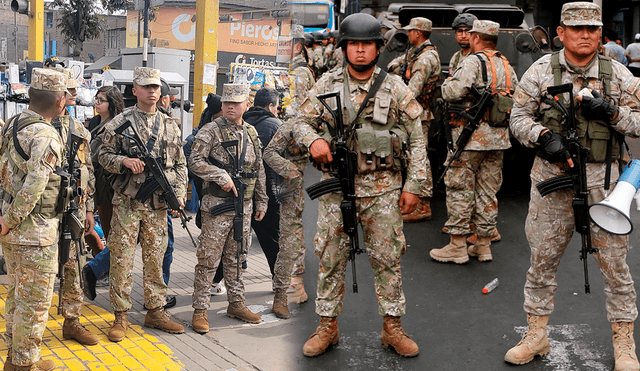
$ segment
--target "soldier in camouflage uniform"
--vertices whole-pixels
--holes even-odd
[[[246,188],[244,198],[243,230],[244,248],[248,251],[250,237],[251,217],[258,221],[262,220],[267,210],[268,200],[261,146],[256,130],[242,119],[242,115],[247,109],[249,94],[248,84],[225,84],[223,88],[222,103],[223,116],[202,127],[196,135],[189,161],[189,170],[204,180],[201,206],[202,218],[202,226],[198,249],[196,253],[198,260],[194,273],[193,314],[192,322],[194,330],[199,333],[209,332],[207,310],[210,304],[210,293],[211,283],[219,263],[223,264],[228,301],[227,316],[251,323],[261,323],[261,316],[253,313],[245,306],[244,285],[242,281],[242,271],[238,271],[238,264],[246,260],[247,253],[242,254],[238,263],[236,256],[239,247],[233,236],[235,211],[228,211],[215,216],[211,212],[211,208],[239,196],[230,174],[233,170],[232,161],[223,147],[221,142],[238,139],[238,157],[244,157],[244,163],[240,164]],[[235,146],[231,148],[235,153]]]
[[[114,130],[127,121],[131,122],[153,156],[162,159],[166,176],[173,187],[182,207],[186,196],[187,178],[186,160],[182,151],[180,129],[175,120],[157,110],[156,104],[160,96],[161,83],[159,70],[146,67],[136,67],[134,71],[133,92],[137,99],[137,105],[124,110],[106,125],[98,160],[105,170],[118,175],[112,183],[115,193],[113,199],[114,210],[108,244],[111,251],[110,288],[111,306],[115,313],[115,321],[108,334],[110,340],[116,342],[123,340],[128,328],[127,311],[131,308],[132,272],[136,245],[140,241],[144,270],[143,282],[147,312],[144,325],[171,333],[184,333],[183,326],[172,321],[164,310],[167,286],[163,280],[162,263],[168,242],[167,219],[167,206],[160,188],[142,203],[134,198],[151,173],[145,169],[144,162],[135,155],[139,153],[129,138],[122,134],[132,135],[133,131],[131,127],[121,134],[116,134]]]
[[[58,117],[51,123],[59,130],[63,143],[68,143],[70,129],[75,134],[81,136],[83,140],[78,149],[77,158],[79,164],[80,176],[78,183],[83,191],[82,195],[78,196],[78,218],[84,225],[87,233],[93,230],[94,224],[93,212],[94,208],[93,197],[95,190],[95,180],[91,158],[90,143],[91,135],[81,122],[71,117],[66,109],[65,114]],[[64,284],[62,288],[62,313],[65,319],[63,325],[63,338],[68,339],[73,339],[84,345],[96,345],[99,341],[98,336],[91,333],[79,322],[84,295],[80,282],[79,270],[77,254],[82,254],[83,246],[78,246],[76,242],[72,240],[69,251],[69,260],[65,263],[64,274]],[[68,90],[66,106],[76,106],[77,88],[81,86],[75,79],[73,69],[56,68],[67,75]],[[69,149],[66,145],[63,153],[64,159],[63,168],[67,168],[67,153]]]
[[[450,243],[443,248],[430,250],[430,257],[441,262],[467,263],[470,255],[482,261],[492,261],[492,255],[490,250],[491,238],[495,232],[498,213],[498,203],[496,195],[502,183],[502,164],[505,150],[510,148],[507,114],[499,120],[492,115],[491,109],[480,120],[478,127],[471,136],[459,158],[451,166],[445,175],[446,195],[448,219],[445,225],[450,235]],[[474,99],[470,88],[475,87],[481,91],[489,89],[496,94],[511,95],[517,84],[517,75],[505,57],[495,50],[499,29],[499,23],[476,20],[471,31],[470,43],[475,55],[465,59],[451,77],[444,81],[441,88],[443,99],[450,102],[472,103]],[[451,118],[453,140],[455,143],[468,121],[459,118]],[[466,238],[473,221],[478,236],[476,244],[467,249]]]
[[[423,109],[421,119],[425,145],[428,149],[428,137],[430,122],[434,117],[431,107],[432,103],[432,98],[441,74],[440,59],[437,49],[431,43],[429,39],[432,29],[432,23],[428,18],[416,17],[411,19],[410,24],[404,28],[407,32],[412,48],[407,51],[407,55],[400,56],[389,63],[388,70],[393,73],[398,74],[402,73],[404,63],[408,63],[403,78]],[[430,198],[433,192],[433,183],[430,165],[428,158],[426,162],[427,178],[422,190],[417,208],[410,214],[403,215],[403,222],[417,222],[423,220],[430,220],[432,215],[430,204]]]
[[[364,230],[364,245],[375,275],[375,284],[380,316],[384,316],[381,344],[392,347],[401,355],[410,357],[418,354],[419,348],[402,329],[400,317],[405,314],[405,300],[400,269],[400,259],[406,248],[402,227],[401,213],[413,212],[426,175],[426,155],[420,120],[422,109],[412,93],[397,76],[388,75],[375,64],[383,42],[379,22],[372,16],[360,12],[346,17],[340,28],[340,41],[348,66],[336,68],[318,81],[303,104],[294,129],[294,140],[309,148],[314,161],[326,170],[333,166],[330,145],[324,138],[329,138],[329,125],[335,125],[333,118],[317,99],[315,95],[336,91],[341,92],[346,108],[337,107],[343,111],[345,130],[357,125],[360,150],[357,168],[361,168],[355,176],[356,217]],[[319,327],[303,347],[304,356],[316,356],[324,353],[328,346],[339,341],[337,317],[341,312],[345,288],[345,273],[349,255],[349,238],[343,231],[343,221],[340,205],[343,199],[342,192],[325,194],[319,198],[319,212],[317,232],[315,239],[315,251],[320,260],[316,305],[316,311],[321,317]],[[391,130],[398,135],[398,140],[409,147],[404,154],[407,178],[404,186],[402,181],[403,155],[400,150],[397,157],[383,156],[385,143]],[[382,83],[373,98],[364,103],[365,97],[379,75]],[[380,154],[384,157],[371,158],[370,164],[364,151]],[[356,138],[352,134],[347,141],[354,149]],[[366,107],[357,118],[355,112],[363,103]],[[322,179],[329,179],[332,175],[325,171]],[[375,140],[367,140],[368,133],[373,133]],[[393,161],[397,166],[387,166],[387,160]]]
[[[43,335],[49,316],[57,265],[60,213],[55,210],[60,188],[60,177],[54,171],[62,165],[63,145],[59,133],[51,124],[51,120],[62,113],[66,102],[67,86],[66,76],[58,71],[35,68],[32,72],[29,94],[31,101],[29,107],[6,123],[2,131],[0,166],[0,180],[2,187],[2,215],[0,219],[0,238],[7,267],[8,287],[5,308],[6,333],[5,338],[8,349],[4,370],[51,370],[56,366],[52,360],[40,360],[40,349]],[[17,125],[17,136],[13,137],[12,126]]]
[[[471,54],[472,50],[469,41],[470,34],[469,32],[473,26],[473,22],[478,19],[475,15],[468,13],[464,13],[457,16],[452,23],[452,28],[454,29],[456,40],[461,49],[454,53],[450,60],[449,67],[449,75],[453,75],[454,72],[463,60]]]
[[[554,297],[557,289],[556,272],[562,256],[573,234],[575,223],[572,205],[573,189],[558,190],[542,197],[535,186],[539,182],[561,174],[573,164],[565,147],[566,129],[558,109],[548,103],[555,99],[546,91],[549,86],[572,83],[574,96],[584,88],[589,88],[593,97],[577,97],[576,122],[580,143],[590,149],[586,165],[586,173],[590,204],[602,201],[608,193],[604,188],[608,156],[612,160],[610,179],[614,184],[619,175],[616,163],[620,156],[621,134],[640,136],[640,83],[622,64],[597,54],[602,24],[602,11],[598,5],[587,2],[564,3],[561,14],[561,24],[556,30],[565,48],[559,52],[544,56],[534,63],[523,76],[515,94],[510,126],[513,135],[525,146],[540,149],[531,170],[532,187],[525,229],[531,250],[531,266],[528,271],[524,291],[524,306],[529,327],[522,340],[505,354],[505,362],[523,364],[531,361],[537,355],[546,355],[551,349],[545,332],[549,316],[554,310]],[[591,223],[590,229],[592,244],[597,251],[593,254],[605,281],[607,319],[612,323],[615,360],[615,370],[640,370],[635,350],[634,322],[637,317],[636,292],[626,259],[629,248],[629,237],[625,235],[613,235]],[[566,102],[569,94],[558,95],[561,102]],[[591,133],[592,137],[585,137],[583,133]]]
[[[294,99],[291,103],[287,122],[281,126],[265,149],[263,155],[263,161],[277,173],[284,178],[283,188],[287,194],[282,201],[280,212],[280,248],[276,262],[274,277],[274,287],[276,291],[280,289],[287,289],[286,302],[278,303],[274,300],[274,307],[279,304],[282,309],[287,311],[287,302],[303,303],[309,299],[304,287],[303,276],[305,269],[305,244],[302,217],[302,213],[304,206],[304,198],[302,191],[304,171],[308,157],[308,151],[294,142],[293,137],[294,118],[299,115],[301,106],[315,82],[312,73],[301,52],[304,40],[301,26],[297,25],[292,30],[295,56],[292,61],[290,73],[292,80],[291,89]]]
[[[312,32],[313,38],[314,36],[313,46],[310,53],[310,57],[313,61],[312,65],[313,65],[315,69],[317,74],[316,78],[319,78],[326,70],[325,62],[324,57],[324,50],[323,41],[324,37],[323,33],[319,31]]]

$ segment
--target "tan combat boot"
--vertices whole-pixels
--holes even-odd
[[[399,355],[406,357],[412,357],[417,356],[419,352],[419,348],[415,342],[406,334],[401,325],[401,321],[400,317],[390,316],[385,316],[384,319],[381,340],[382,345],[388,347],[390,346],[394,348]]]
[[[308,296],[305,290],[303,280],[303,275],[295,275],[291,277],[291,283],[287,291],[288,298],[288,302],[295,303],[302,303],[308,301]]]
[[[249,323],[260,323],[262,320],[260,315],[255,314],[248,309],[243,302],[235,302],[233,303],[229,303],[226,314],[228,317],[235,318],[242,320]]]
[[[634,323],[630,322],[612,322],[613,336],[613,340],[615,363],[614,371],[636,371],[640,370],[640,365],[636,353],[636,349],[633,335],[634,329]]]
[[[207,309],[195,309],[192,318],[192,324],[193,328],[197,333],[204,334],[209,331],[209,326],[207,313]]]
[[[491,242],[497,242],[501,241],[501,236],[496,228],[492,236],[491,237]],[[477,240],[477,234],[473,233],[470,237],[467,238],[467,243],[471,244],[475,244],[475,243]]]
[[[273,305],[273,311],[278,318],[284,319],[288,319],[290,316],[290,312],[288,308],[287,298],[287,294],[285,289],[276,289]]]
[[[182,325],[172,321],[166,313],[162,306],[148,311],[145,317],[144,327],[155,328],[163,331],[174,334],[179,334],[184,333],[184,328]]]
[[[402,215],[403,221],[408,223],[415,222],[419,222],[425,220],[431,220],[432,216],[432,213],[430,205],[430,198],[419,198],[417,206],[415,210],[411,213]]]
[[[527,314],[527,320],[529,327],[522,339],[517,345],[509,350],[505,355],[504,360],[509,363],[521,365],[530,362],[537,355],[543,356],[549,353],[550,349],[549,343],[547,337],[546,326],[548,322],[548,315],[543,316],[539,316],[531,314]]]
[[[492,256],[490,247],[491,245],[491,237],[478,237],[475,245],[468,246],[468,255],[472,257],[477,257],[480,262],[488,262],[492,261]]]
[[[18,371],[50,371],[55,369],[55,362],[51,360],[42,360],[42,359],[31,365],[23,366],[19,366],[9,363],[9,368],[7,368],[7,363],[5,363],[5,370]]]
[[[333,317],[321,317],[319,325],[314,333],[312,334],[303,347],[303,354],[308,357],[314,357],[323,354],[329,346],[338,344],[339,340],[339,332],[337,318]]]
[[[83,345],[95,345],[99,343],[99,337],[93,334],[89,331],[79,322],[78,318],[69,319],[65,318],[63,325],[63,338],[67,340],[73,339]]]
[[[453,262],[459,264],[467,263],[469,259],[465,237],[466,236],[460,235],[450,235],[450,243],[444,247],[439,249],[432,249],[430,252],[430,256],[435,260],[441,262]]]
[[[126,334],[127,329],[129,324],[126,311],[117,311],[114,313],[115,319],[113,325],[108,333],[108,337],[110,341],[114,342],[118,342],[123,340]]]

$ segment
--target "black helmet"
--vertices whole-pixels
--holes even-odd
[[[337,30],[335,30],[330,32],[330,37],[336,39],[339,37],[339,31]]]
[[[362,13],[356,13],[348,16],[341,22],[339,33],[338,47],[342,47],[343,50],[347,50],[344,45],[347,41],[375,41],[380,45],[384,45],[384,38],[381,32],[380,22],[377,19],[370,15]]]
[[[314,39],[314,43],[320,43],[323,39],[324,38],[323,33],[322,31],[315,31],[310,34],[312,35]]]
[[[474,21],[478,19],[475,15],[468,13],[462,13],[457,16],[454,20],[452,24],[452,28],[454,29],[464,27],[471,27],[472,29]]]
[[[304,33],[305,43],[308,47],[309,46],[314,43],[314,38],[312,34],[307,32]]]

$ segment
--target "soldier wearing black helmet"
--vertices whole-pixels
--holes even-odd
[[[310,56],[312,63],[315,68],[317,72],[316,79],[325,71],[324,48],[323,44],[324,36],[322,31],[315,31],[311,33],[314,38],[313,45]]]
[[[461,48],[462,49],[454,53],[450,60],[449,67],[449,74],[451,76],[462,60],[471,54],[470,37],[469,31],[473,28],[473,22],[478,19],[475,15],[468,13],[462,13],[455,18],[452,24],[452,28],[454,29],[456,40]]]
[[[324,170],[323,179],[332,178],[334,138],[329,139],[336,124],[331,115],[317,99],[317,95],[336,91],[340,92],[344,127],[351,150],[358,152],[357,171],[353,178],[355,185],[355,206],[357,218],[366,237],[364,245],[374,272],[379,314],[384,317],[381,341],[383,345],[393,347],[400,355],[410,357],[418,355],[419,347],[402,329],[400,317],[405,314],[406,306],[400,269],[400,259],[406,248],[402,227],[401,213],[411,213],[416,206],[422,183],[426,178],[426,154],[420,121],[422,109],[412,93],[398,76],[391,76],[375,65],[383,42],[379,21],[367,14],[358,13],[347,16],[341,25],[338,45],[342,48],[347,65],[340,65],[323,76],[310,91],[300,110],[301,114],[296,120],[294,139],[308,148],[313,159]],[[320,325],[303,347],[304,356],[317,356],[339,341],[337,317],[341,312],[345,288],[345,273],[349,252],[340,206],[343,200],[342,192],[324,194],[320,200],[315,250],[320,260],[319,276],[316,299],[316,313],[321,316]],[[409,150],[383,154],[385,148],[393,148],[392,137],[397,138],[396,145]],[[406,182],[401,179],[403,170],[407,173]]]

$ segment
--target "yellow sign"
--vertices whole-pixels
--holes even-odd
[[[195,22],[196,18],[196,8],[159,8],[157,13],[156,20],[149,23],[150,37],[169,40],[169,48],[175,49],[194,50],[195,46],[196,26]],[[128,12],[127,19],[127,35],[126,46],[132,48],[138,47],[138,27],[140,27],[140,42],[142,45],[143,31],[143,21],[138,26],[138,16],[137,12]]]

